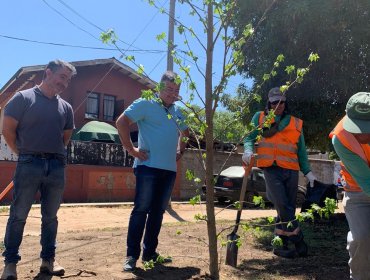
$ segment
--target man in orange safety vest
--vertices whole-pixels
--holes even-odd
[[[302,128],[303,121],[291,115],[290,115],[285,94],[282,93],[278,87],[270,89],[268,94],[268,98],[265,110],[256,113],[252,119],[252,123],[257,127],[263,128],[262,138],[257,141],[259,134],[257,130],[254,131],[246,137],[244,144],[244,152],[242,159],[248,166],[254,153],[254,147],[256,144],[256,162],[257,166],[263,169],[266,185],[267,198],[273,203],[277,213],[275,234],[281,238],[283,243],[282,249],[278,247],[274,248],[274,254],[283,257],[291,258],[297,255],[302,257],[307,255],[308,249],[307,245],[303,239],[303,234],[295,218],[296,204],[296,199],[298,187],[299,171],[301,170],[306,177],[310,182],[310,186],[313,187],[316,178],[313,174],[308,160]],[[267,116],[272,109],[274,112],[275,118],[271,119]],[[295,245],[295,249],[289,249],[289,241]],[[265,126],[267,121],[269,125]]]
[[[347,249],[349,253],[350,279],[361,280],[370,278],[370,267],[369,263],[370,257],[370,93],[366,92],[359,92],[351,97],[348,101],[346,107],[346,114],[330,134],[334,148],[341,160],[341,180],[345,191],[343,200],[343,204],[350,231],[348,232],[347,241]]]

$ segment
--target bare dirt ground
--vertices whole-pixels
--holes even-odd
[[[132,206],[128,205],[109,207],[84,206],[62,207],[59,212],[59,223],[57,257],[58,261],[66,268],[66,273],[63,279],[172,279],[207,279],[208,263],[207,229],[204,222],[195,222],[194,214],[205,214],[205,205],[192,206],[187,204],[180,204],[172,203],[172,208],[165,213],[158,249],[162,254],[171,256],[173,260],[172,264],[158,265],[153,269],[144,271],[142,263],[138,260],[138,269],[133,273],[122,272],[122,265],[126,249],[126,238],[128,221]],[[314,231],[322,231],[333,236],[332,240],[336,244],[327,244],[322,249],[322,244],[313,237],[307,241],[312,247],[308,258],[292,259],[282,259],[273,255],[270,247],[262,245],[256,241],[256,236],[246,233],[238,255],[239,262],[237,268],[233,268],[223,265],[225,256],[225,248],[220,249],[219,254],[221,261],[221,279],[287,279],[292,280],[315,279],[329,280],[334,279],[348,279],[349,271],[346,263],[345,240],[345,231],[339,232],[335,225],[343,222],[343,215],[339,214],[340,218],[332,221],[329,226],[314,226]],[[39,274],[39,259],[40,209],[36,207],[31,210],[27,223],[21,249],[22,259],[18,266],[19,279],[59,279],[60,277]],[[236,210],[217,207],[216,212],[222,211],[217,215],[218,228],[222,229],[231,225],[236,215]],[[242,216],[243,220],[261,217],[275,216],[275,210],[245,209]],[[0,239],[4,235],[8,212],[4,211],[0,213]],[[337,213],[344,213],[340,204]],[[224,233],[231,232],[231,228]]]

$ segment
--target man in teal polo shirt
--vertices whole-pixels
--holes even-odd
[[[140,244],[145,230],[142,259],[143,261],[158,260],[159,254],[156,250],[164,212],[168,204],[175,181],[177,168],[176,161],[180,159],[186,147],[183,137],[189,137],[188,129],[184,122],[185,119],[180,110],[174,103],[179,99],[180,84],[176,83],[178,79],[177,74],[168,70],[161,78],[161,89],[157,97],[149,100],[141,98],[133,102],[118,119],[116,123],[122,144],[129,153],[135,157],[134,168],[136,179],[136,187],[134,207],[130,217],[127,240],[127,252],[123,270],[128,271],[134,270],[141,251]],[[138,147],[134,147],[130,137],[130,125],[137,124],[139,130]],[[170,262],[170,258],[161,259]]]

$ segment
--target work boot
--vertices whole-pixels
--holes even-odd
[[[17,264],[15,263],[7,263],[6,265],[5,263],[4,269],[2,275],[0,279],[3,280],[13,280],[17,279],[17,275],[16,268]]]
[[[65,269],[56,262],[54,258],[53,258],[49,260],[44,260],[43,258],[40,268],[40,272],[45,273],[52,275],[59,276],[63,276],[65,272]]]
[[[306,257],[308,254],[308,247],[306,243],[304,242],[303,237],[301,240],[295,243],[295,246],[297,254],[301,257]]]
[[[288,241],[289,239],[285,236],[278,236],[281,238],[283,245],[282,243],[282,247],[277,247],[273,249],[273,253],[277,256],[287,258],[294,258],[295,254],[295,250],[293,249],[289,249],[288,245]]]
[[[304,237],[301,231],[298,231],[300,232],[296,235],[290,236],[289,239],[295,245],[296,253],[297,253],[299,257],[306,257],[308,254],[308,247],[306,243],[304,241]]]
[[[131,271],[135,270],[136,266],[136,264],[137,260],[133,257],[131,256],[127,256],[123,266],[123,271],[131,272]]]

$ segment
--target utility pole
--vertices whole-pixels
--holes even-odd
[[[175,13],[175,4],[176,0],[170,0],[169,20],[168,39],[168,44],[167,63],[167,70],[173,71],[173,58],[171,54],[171,53],[174,48],[174,27],[175,19],[174,21]]]

